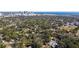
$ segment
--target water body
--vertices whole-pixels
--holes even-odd
[[[62,15],[79,15],[79,12],[31,12],[34,14],[51,14]]]

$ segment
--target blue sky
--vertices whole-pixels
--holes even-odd
[[[0,11],[79,11],[79,0],[0,0]]]

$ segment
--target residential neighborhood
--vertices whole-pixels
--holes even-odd
[[[1,16],[0,17],[0,48],[79,48],[79,18],[71,17],[64,16],[52,15],[32,15],[30,16],[7,16],[9,17],[3,16],[5,17]]]

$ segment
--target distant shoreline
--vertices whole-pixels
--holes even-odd
[[[79,16],[79,12],[39,12],[35,11],[37,12],[29,11],[2,11],[1,13],[0,11],[0,16],[28,16],[41,15],[56,15],[65,16],[69,16],[74,15],[72,16],[77,15]]]

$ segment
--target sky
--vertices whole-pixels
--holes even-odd
[[[0,11],[79,11],[79,0],[0,0]]]

